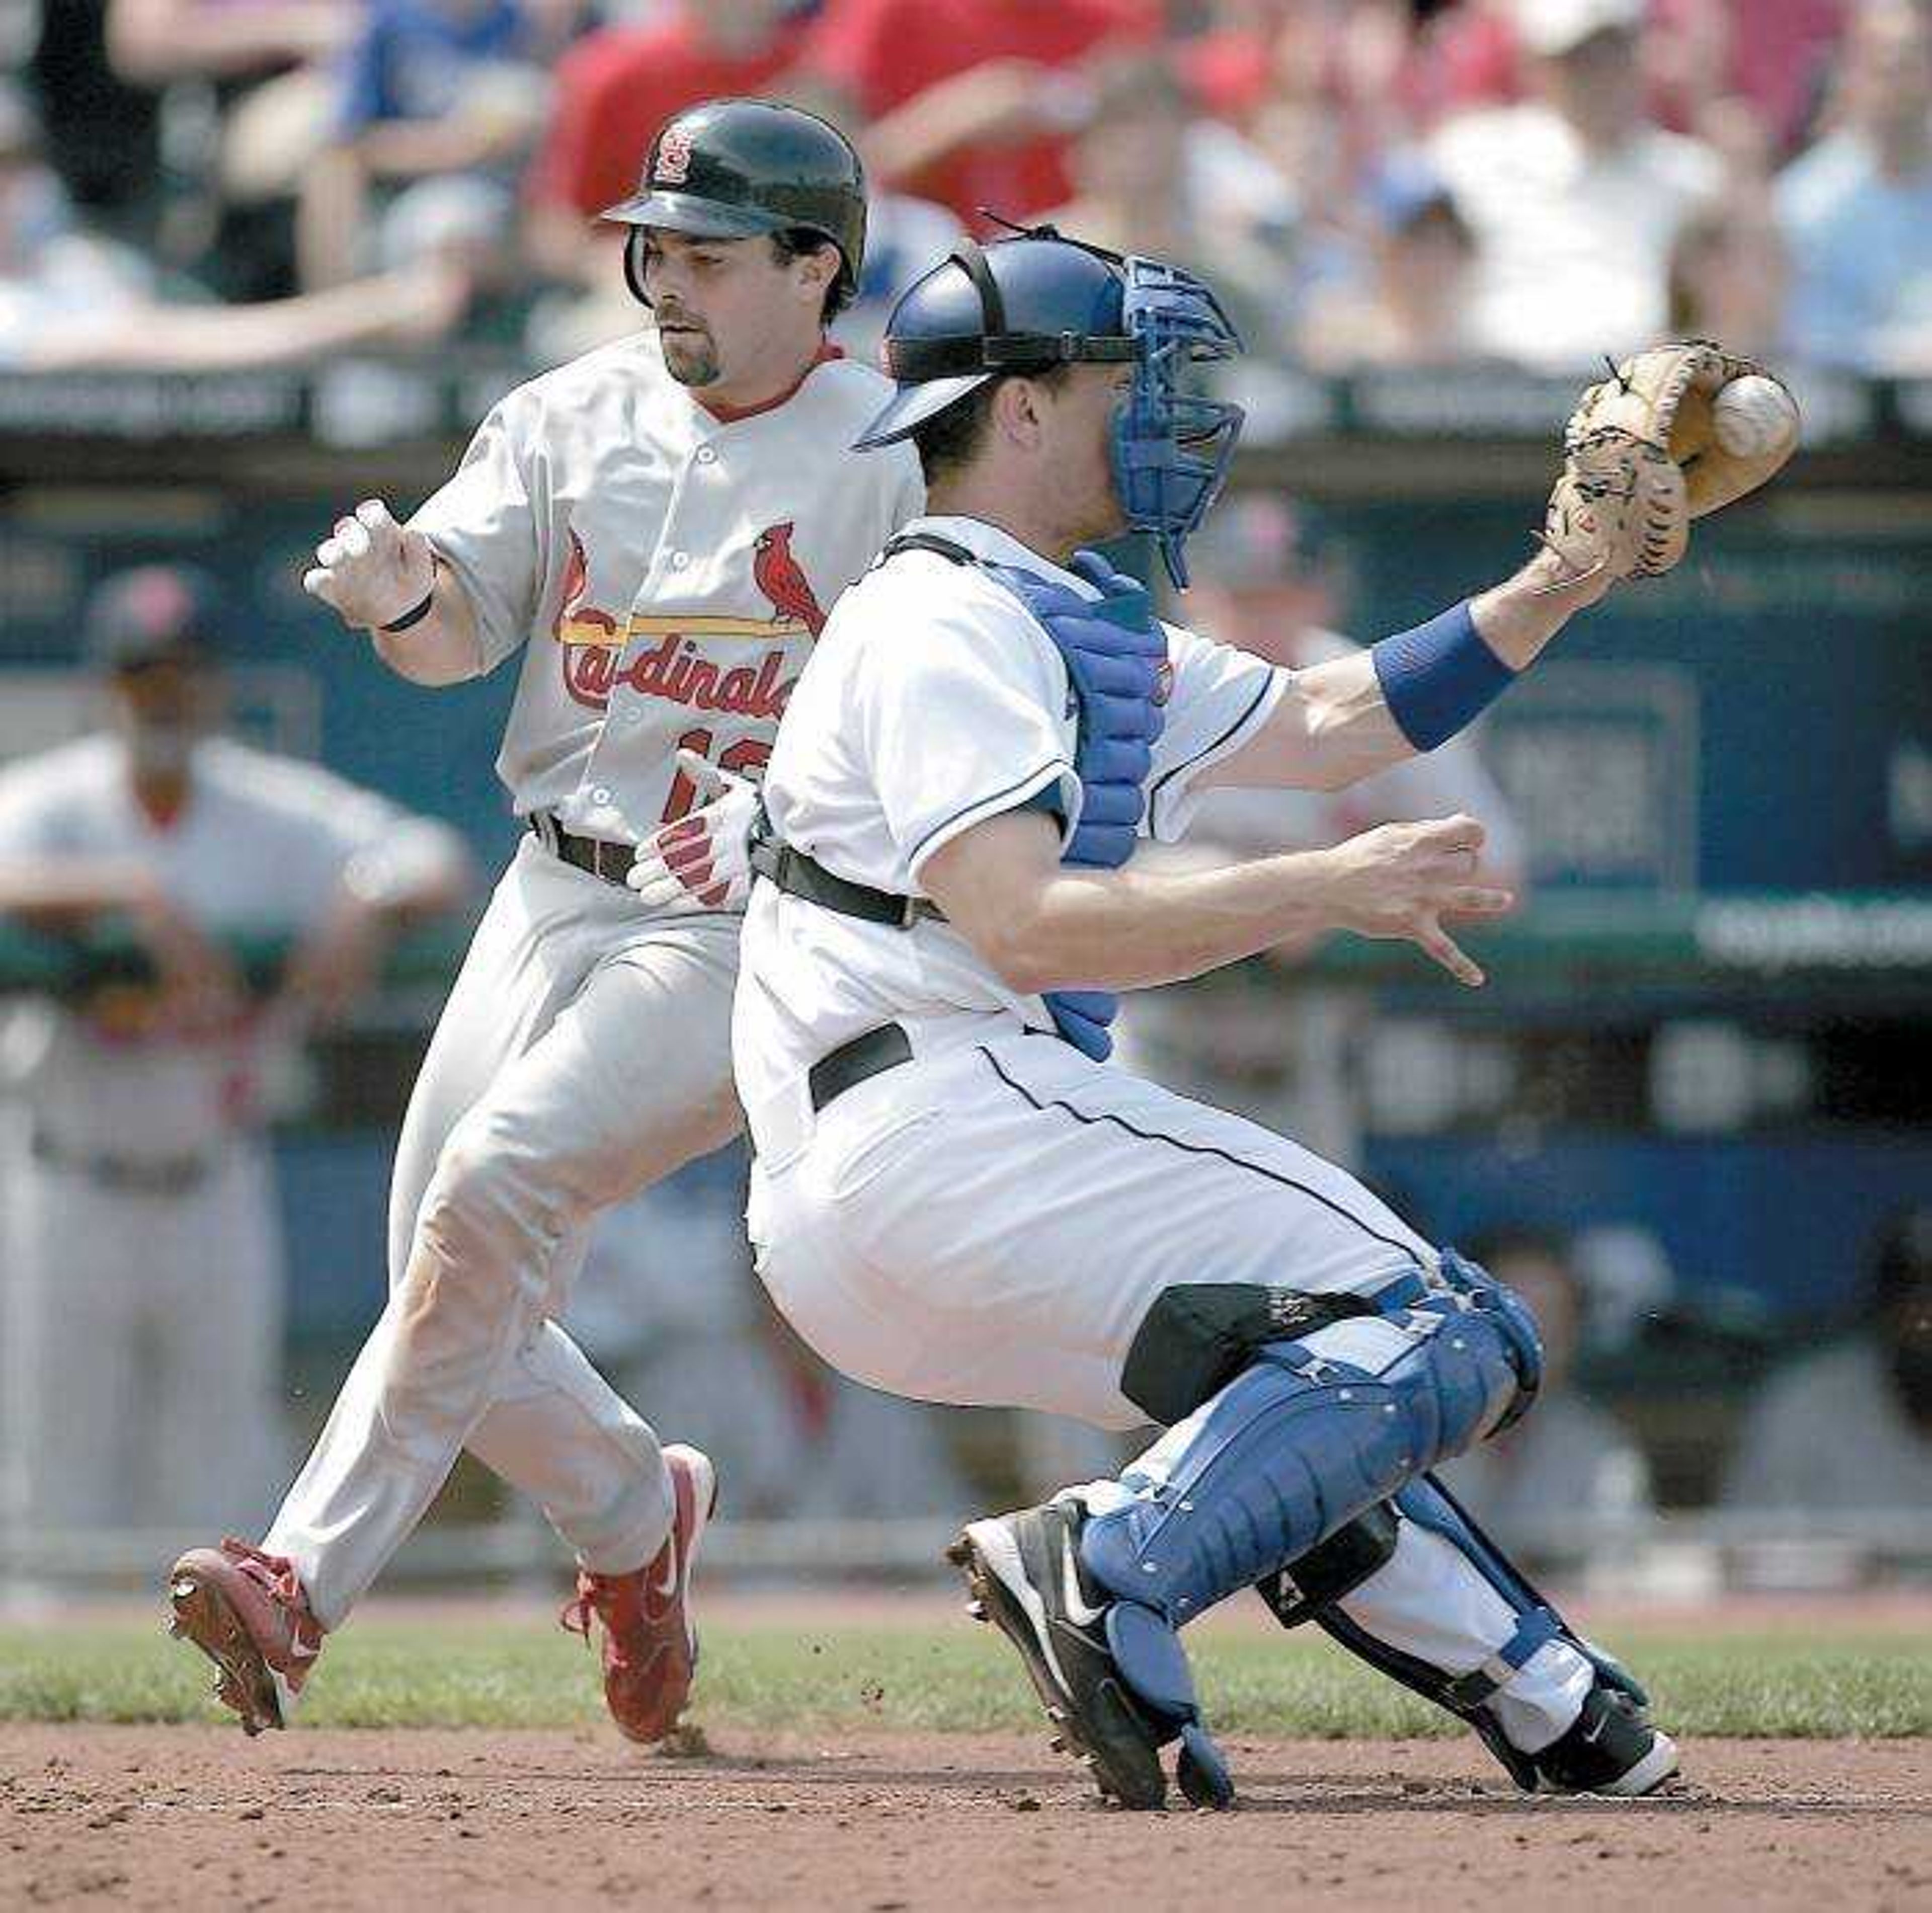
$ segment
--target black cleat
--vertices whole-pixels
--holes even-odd
[[[1650,1723],[1642,1708],[1630,1696],[1600,1682],[1589,1693],[1574,1724],[1553,1744],[1528,1758],[1536,1770],[1539,1791],[1562,1794],[1586,1793],[1632,1798],[1652,1794],[1678,1771],[1678,1752],[1673,1741]]]
[[[969,1524],[946,1552],[948,1559],[962,1570],[982,1618],[1000,1627],[1016,1648],[1055,1730],[1055,1744],[1085,1762],[1100,1790],[1132,1810],[1159,1810],[1166,1804],[1166,1781],[1158,1754],[1162,1738],[1132,1702],[1107,1643],[1103,1619],[1112,1596],[1092,1588],[1079,1564],[1078,1540],[1086,1513],[1070,1499]]]

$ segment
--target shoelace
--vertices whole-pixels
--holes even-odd
[[[562,1630],[581,1636],[589,1645],[592,1615],[608,1619],[607,1608],[614,1602],[615,1593],[605,1578],[580,1572],[576,1595],[566,1604],[560,1615],[559,1624]]]
[[[272,1555],[235,1536],[224,1536],[220,1545],[222,1552],[236,1561],[238,1569],[275,1599],[296,1609],[307,1620],[307,1605],[297,1569],[289,1558]]]
[[[592,1615],[604,1621],[614,1652],[621,1652],[625,1635],[618,1625],[615,1611],[625,1597],[624,1582],[638,1582],[636,1621],[648,1627],[657,1625],[662,1618],[652,1612],[650,1577],[652,1570],[647,1568],[632,1575],[603,1577],[580,1570],[576,1596],[566,1603],[559,1617],[559,1625],[566,1631],[582,1636],[589,1645]]]

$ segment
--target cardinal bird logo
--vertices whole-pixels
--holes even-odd
[[[806,576],[790,550],[794,521],[786,521],[760,532],[754,542],[753,563],[754,581],[782,619],[795,619],[816,640],[826,622],[826,616]]]

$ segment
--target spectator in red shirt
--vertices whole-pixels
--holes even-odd
[[[532,248],[554,271],[572,271],[582,253],[585,223],[632,190],[644,154],[660,126],[679,112],[704,98],[769,93],[774,80],[796,62],[806,37],[799,0],[674,0],[669,10],[643,25],[610,27],[587,35],[557,63],[549,124],[527,178]]]
[[[1087,120],[1091,97],[1080,70],[1100,48],[1156,40],[1163,23],[1160,0],[827,0],[809,55],[813,70],[850,98],[862,118],[875,122],[862,145],[876,181],[943,204],[976,229],[982,206],[1018,220],[1065,202],[1072,190],[1065,163],[1066,135]]]
[[[1183,44],[1179,54],[1190,85],[1210,110],[1240,127],[1250,127],[1282,96],[1316,94],[1377,121],[1378,133],[1391,139],[1432,124],[1450,111],[1511,99],[1518,93],[1514,48],[1502,0],[1459,0],[1427,8],[1408,0],[1358,0],[1346,7],[1311,0],[1212,0],[1202,33]]]

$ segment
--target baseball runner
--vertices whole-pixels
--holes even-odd
[[[261,1519],[286,1459],[278,1391],[282,1352],[282,1243],[265,1130],[263,1083],[280,1051],[352,997],[403,916],[455,903],[466,883],[467,861],[454,833],[313,766],[217,735],[222,713],[219,601],[212,583],[185,569],[154,565],[119,574],[98,589],[86,613],[84,656],[103,673],[112,724],[0,772],[0,907],[56,931],[124,921],[152,958],[154,979],[105,982],[70,998],[26,997],[0,1015],[0,1088],[18,1102],[0,1217],[0,1516],[33,1530],[176,1527]],[[291,940],[292,953],[272,994],[251,1000],[220,940],[246,933]],[[236,1457],[223,1475],[209,1468],[214,1453]]]
[[[580,1567],[567,1626],[601,1622],[606,1700],[624,1733],[649,1741],[669,1731],[687,1694],[697,1649],[686,1593],[715,1486],[704,1455],[658,1441],[556,1325],[593,1216],[736,1132],[728,1032],[740,921],[707,886],[644,910],[624,886],[637,841],[689,807],[697,788],[678,755],[734,773],[761,765],[826,610],[922,498],[914,458],[851,459],[844,451],[887,388],[875,373],[839,359],[824,328],[857,280],[866,223],[863,175],[844,137],[812,115],[760,100],[704,103],[667,123],[648,155],[639,193],[607,215],[630,226],[625,271],[655,325],[514,391],[486,419],[456,474],[403,527],[374,501],[338,522],[304,582],[404,676],[429,684],[474,677],[523,647],[520,679],[498,766],[530,831],[499,886],[442,1015],[400,1135],[389,1223],[392,1296],[310,1456],[259,1548],[232,1540],[183,1556],[172,1578],[176,1623],[221,1669],[218,1691],[251,1732],[280,1723],[320,1650],[421,1516],[464,1446],[541,1504]]]
[[[1646,355],[1588,397],[1548,512],[1544,549],[1514,577],[1355,656],[1292,673],[1154,619],[1145,592],[1079,546],[1130,526],[1155,534],[1180,584],[1184,541],[1222,484],[1240,415],[1186,388],[1189,364],[1238,349],[1209,290],[1174,267],[1096,252],[1042,229],[984,249],[964,244],[900,301],[884,352],[898,389],[859,443],[919,446],[932,508],[839,603],[790,707],[765,779],[734,1029],[736,1076],[756,1151],[748,1219],[776,1303],[822,1356],[871,1386],[935,1401],[1043,1408],[1118,1428],[1152,1420],[1168,1431],[1122,1474],[965,1528],[954,1550],[980,1612],[1014,1642],[1064,1742],[1130,1807],[1164,1801],[1161,1746],[1179,1738],[1178,1784],[1192,1802],[1227,1805],[1234,1786],[1196,1699],[1178,1630],[1238,1588],[1257,1585],[1286,1623],[1312,1618],[1360,1657],[1468,1721],[1524,1787],[1647,1793],[1677,1765],[1630,1677],[1577,1636],[1461,1513],[1427,1471],[1530,1406],[1540,1355],[1528,1312],[1478,1267],[1421,1237],[1348,1174],[1273,1132],[1103,1066],[1115,991],[1200,973],[1314,927],[1412,940],[1466,984],[1482,980],[1444,921],[1495,914],[1509,899],[1474,874],[1483,832],[1468,818],[1384,826],[1336,848],[1166,877],[1131,867],[1138,835],[1172,839],[1218,784],[1346,784],[1454,736],[1618,578],[1667,569],[1686,547],[1688,515],[1760,481],[1781,460],[1676,461],[1664,446],[1743,366],[1702,345]]]

